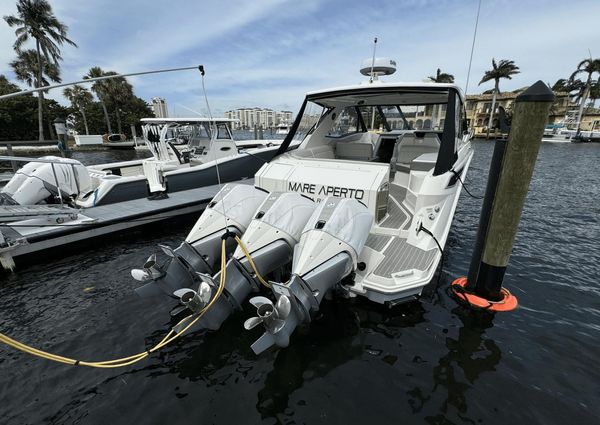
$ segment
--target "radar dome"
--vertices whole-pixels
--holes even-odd
[[[390,75],[396,72],[396,61],[388,58],[376,58],[373,62],[373,58],[363,60],[361,66],[360,73],[366,76],[370,76],[372,71],[374,76]]]

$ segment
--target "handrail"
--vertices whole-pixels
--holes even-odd
[[[39,158],[26,157],[14,156],[0,156],[0,161],[5,161],[28,162],[52,163],[59,164],[67,164],[78,165],[81,163],[78,161],[66,158],[60,160],[56,160]]]
[[[73,82],[50,85],[23,91],[15,92],[3,95],[0,96],[0,100],[9,98],[57,88],[79,84],[92,83],[96,81],[99,81],[121,77],[133,76],[151,74],[169,72],[199,69],[203,73],[203,65],[198,66],[184,67],[178,68],[164,69],[149,71],[129,73],[123,74],[107,75],[99,77],[85,79]]]

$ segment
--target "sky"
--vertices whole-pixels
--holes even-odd
[[[221,116],[226,110],[243,107],[266,107],[278,110],[298,110],[307,91],[358,83],[365,78],[359,74],[360,63],[372,55],[374,37],[378,37],[377,56],[396,59],[397,71],[387,81],[421,81],[439,69],[455,76],[456,83],[465,89],[478,0],[342,0],[336,1],[292,0],[50,0],[55,15],[69,27],[69,36],[79,47],[63,46],[62,82],[77,81],[93,66],[124,73],[204,64],[206,69],[205,84],[212,115]],[[552,84],[558,79],[568,77],[582,59],[600,56],[600,0],[483,0],[468,91],[475,94],[493,88],[493,82],[478,84],[484,72],[491,67],[491,58],[514,60],[522,73],[500,83],[500,91],[517,89],[541,79]],[[137,95],[148,101],[155,96],[166,98],[170,116],[196,116],[207,112],[198,70],[129,78]],[[0,20],[0,73],[14,80],[9,64],[14,58],[14,30]],[[0,0],[0,16],[17,13],[14,0]],[[51,91],[49,96],[66,105],[62,90]]]

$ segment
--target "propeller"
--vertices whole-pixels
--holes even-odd
[[[160,277],[164,274],[156,262],[156,254],[152,254],[145,262],[142,269],[131,269],[131,275],[135,280],[143,282],[156,279]]]
[[[189,288],[184,288],[174,291],[173,295],[179,298],[181,303],[189,309],[192,313],[197,314],[201,312],[203,308],[207,305],[211,298],[212,291],[210,285],[204,281],[202,281],[197,292]]]
[[[180,333],[190,322],[198,317],[211,300],[212,292],[211,281],[210,277],[197,273],[201,280],[202,280],[197,291],[189,288],[185,288],[179,289],[173,292],[174,296],[180,299],[182,306],[176,309],[176,313],[170,313],[174,315],[178,314],[186,308],[193,313],[180,321],[173,329],[176,333]]]
[[[257,317],[253,317],[246,320],[244,324],[245,329],[249,330],[252,329],[261,323],[263,323],[267,331],[272,334],[275,334],[281,330],[286,324],[285,319],[289,316],[291,309],[291,303],[289,298],[285,295],[281,295],[275,304],[267,298],[262,296],[258,296],[250,299],[250,303],[257,308]]]

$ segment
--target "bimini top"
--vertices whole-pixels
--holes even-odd
[[[214,118],[212,119],[204,117],[192,117],[190,118],[143,118],[140,120],[142,123],[153,124],[180,123],[181,124],[206,123],[224,123],[239,122],[239,119],[219,118]]]
[[[336,103],[336,99],[344,103],[352,100],[352,95],[355,94],[360,98],[361,104],[368,105],[368,99],[366,96],[370,94],[377,95],[377,103],[382,105],[382,97],[388,91],[396,93],[401,90],[403,97],[403,103],[415,105],[422,103],[422,93],[428,93],[427,102],[428,103],[433,101],[431,94],[440,93],[440,103],[445,103],[449,90],[454,91],[459,95],[462,102],[464,102],[464,95],[461,88],[455,84],[445,83],[412,82],[392,83],[377,81],[370,83],[366,82],[364,83],[309,92],[306,94],[306,98],[324,106],[332,106]],[[394,103],[398,104],[398,99],[394,98]],[[412,91],[416,96],[409,96]]]

